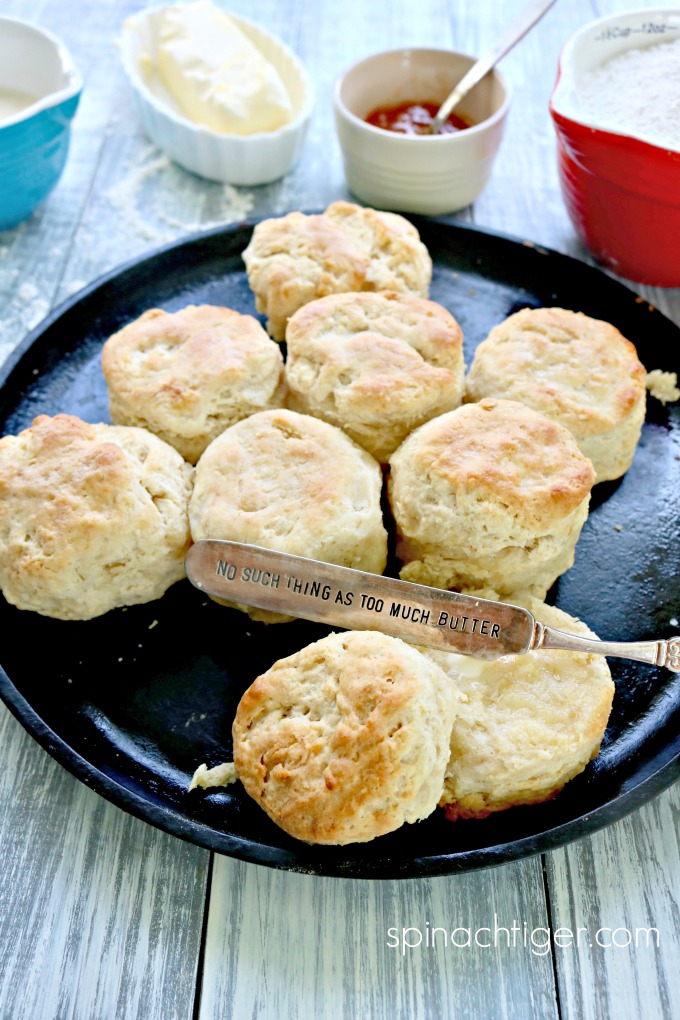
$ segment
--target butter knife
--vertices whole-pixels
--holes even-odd
[[[438,589],[242,543],[209,539],[194,543],[186,557],[187,576],[193,585],[207,594],[232,602],[348,629],[376,630],[411,642],[488,660],[544,648],[593,653],[636,660],[680,672],[680,636],[658,640],[634,642],[606,642],[563,632],[543,624],[524,608]]]

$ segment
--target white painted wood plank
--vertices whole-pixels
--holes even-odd
[[[199,1020],[254,1018],[258,1020],[302,1020],[322,1016],[327,1020],[368,1017],[372,1020],[430,1020],[487,1017],[499,1020],[536,1017],[545,1020],[556,1015],[551,957],[521,946],[506,948],[507,936],[500,932],[497,947],[453,946],[438,932],[435,948],[428,947],[428,927],[473,928],[481,928],[506,927],[527,922],[530,929],[545,927],[548,921],[543,896],[540,860],[536,859],[488,871],[446,878],[395,882],[355,881],[286,874],[218,857],[214,861]],[[402,927],[420,929],[423,945],[402,951]],[[480,932],[478,942],[493,941],[492,933]],[[417,944],[418,934],[411,931],[405,940]],[[463,944],[468,937],[460,931],[454,940]]]
[[[680,850],[677,831],[680,818],[680,789],[676,786],[631,816],[593,836],[549,855],[548,870],[553,925],[589,929],[581,944],[557,951],[557,968],[562,1015],[567,1020],[597,1020],[613,1014],[620,1020],[638,1020],[644,1016],[672,1020],[680,1016],[678,970],[680,959]]]
[[[0,904],[0,1016],[14,1020],[134,1020],[189,1020],[192,1016],[209,853],[148,826],[103,800],[58,766],[25,732],[4,706],[0,706],[0,745],[3,749],[0,777]]]

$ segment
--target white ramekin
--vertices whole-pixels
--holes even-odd
[[[494,69],[464,100],[456,111],[474,125],[458,133],[433,136],[409,136],[383,130],[368,124],[364,119],[373,109],[414,101],[441,103],[476,59],[458,52],[435,49],[402,49],[376,54],[354,65],[335,83],[334,98],[336,127],[344,160],[346,178],[351,191],[364,202],[382,208],[435,215],[456,211],[470,204],[485,187],[501,141],[510,101],[509,87],[501,74]]]
[[[155,144],[181,166],[205,178],[238,185],[255,185],[269,183],[285,175],[300,157],[313,104],[313,90],[305,69],[290,49],[249,20],[230,14],[236,24],[278,71],[290,96],[294,113],[292,121],[276,131],[243,136],[222,134],[204,126],[194,124],[179,111],[163,88],[155,72],[157,28],[163,7],[140,11],[125,21],[121,37],[121,53],[124,70],[133,87],[139,114],[146,132]]]

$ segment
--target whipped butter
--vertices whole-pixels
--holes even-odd
[[[218,132],[243,135],[274,131],[292,119],[292,104],[278,73],[229,16],[207,0],[197,0],[187,5],[176,5],[165,8],[159,27],[156,57],[157,71],[164,86],[181,111],[194,123],[206,126]]]

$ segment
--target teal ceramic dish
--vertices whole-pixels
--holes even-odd
[[[0,96],[19,93],[31,98],[31,102],[15,112],[0,116],[0,231],[12,227],[28,217],[47,197],[61,176],[66,161],[70,139],[70,123],[76,111],[82,89],[82,80],[67,51],[57,38],[45,30],[21,20],[2,16],[0,20]]]

